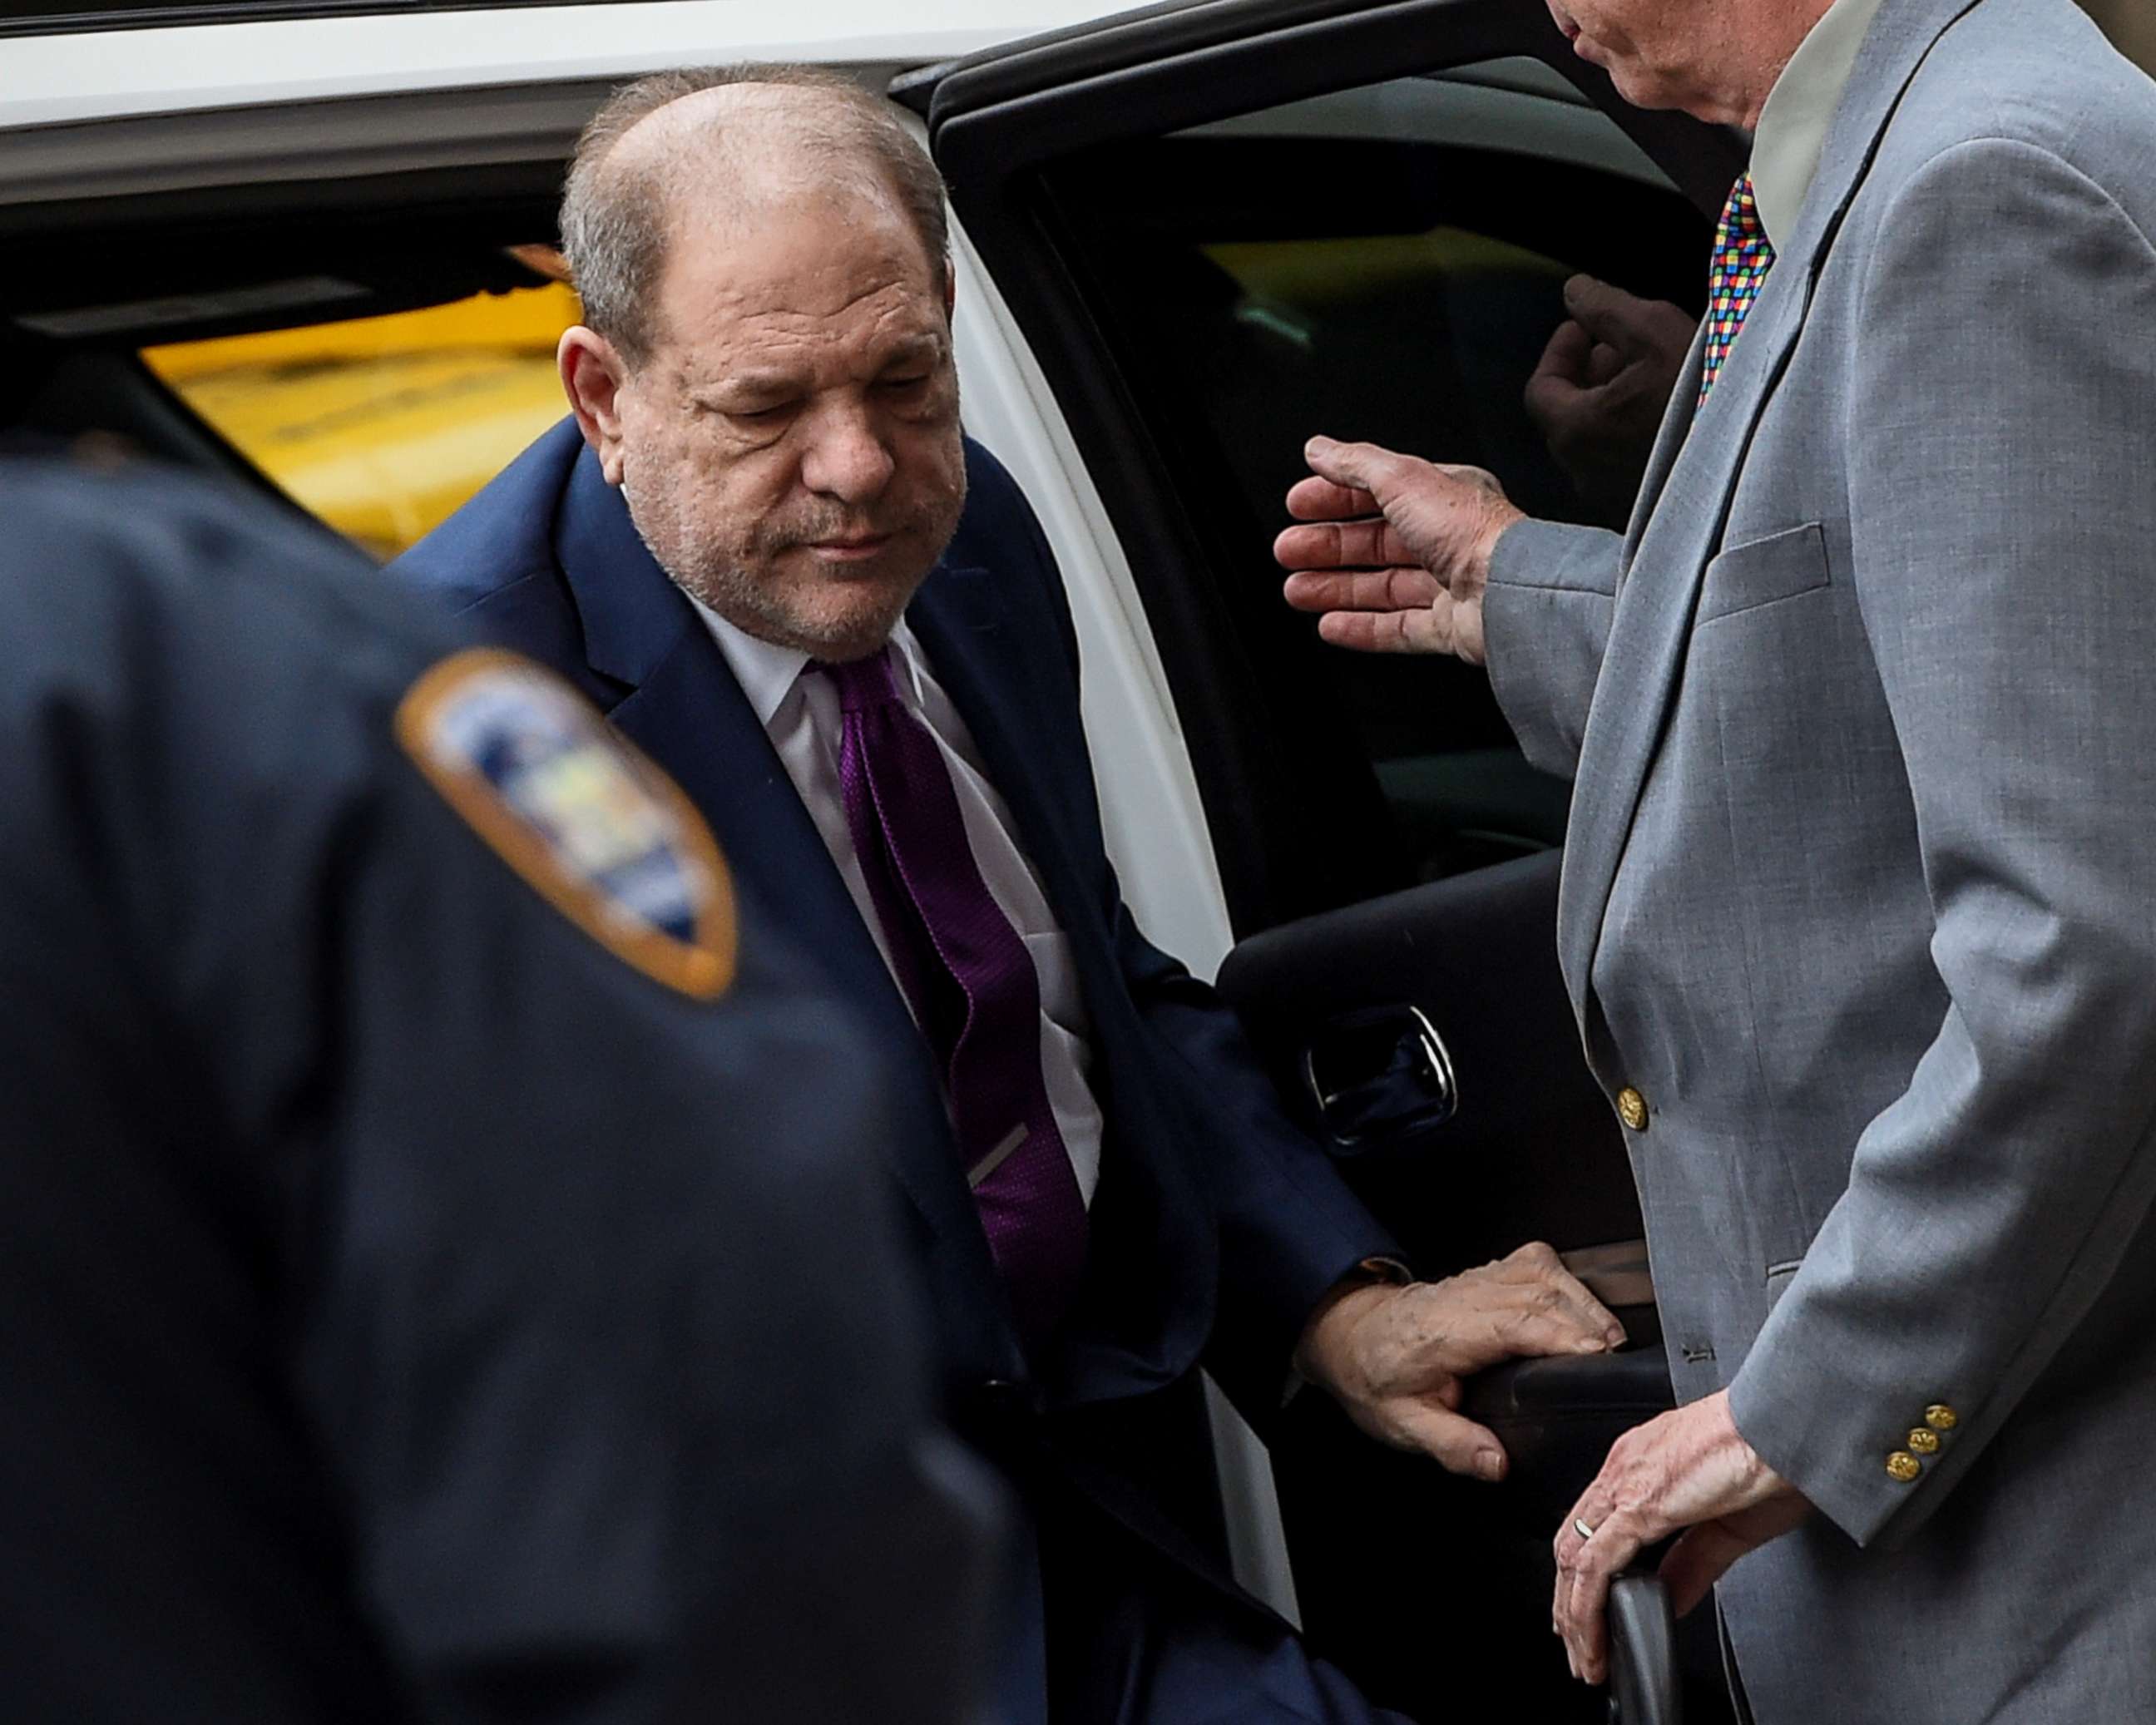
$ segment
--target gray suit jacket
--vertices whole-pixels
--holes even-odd
[[[1609,1089],[1643,1092],[1650,1119],[1630,1138],[1679,1394],[1730,1389],[1740,1429],[1824,1513],[1737,1567],[1722,1590],[1732,1640],[1762,1721],[2156,1718],[2156,88],[2112,53],[2070,0],[1887,0],[1837,121],[1810,200],[1707,408],[1694,414],[1699,355],[1674,407],[1629,536],[1527,524],[1502,542],[1486,604],[1496,689],[1533,760],[1576,778],[1559,938],[1592,1065]]]

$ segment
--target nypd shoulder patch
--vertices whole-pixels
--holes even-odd
[[[734,975],[737,932],[730,875],[707,824],[671,779],[618,737],[574,690],[534,662],[503,649],[464,650],[433,667],[404,695],[393,721],[398,742],[454,810],[545,898],[619,957],[667,986],[700,999],[722,994]]]

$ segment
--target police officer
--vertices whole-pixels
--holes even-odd
[[[458,638],[300,526],[163,477],[95,475],[21,459],[0,463],[0,1717],[20,1725],[311,1725],[326,1721],[947,1721],[968,1708],[989,1510],[973,1472],[931,1435],[917,1346],[875,1196],[872,1099],[860,1050],[735,915],[723,860],[687,803],[544,672]]]

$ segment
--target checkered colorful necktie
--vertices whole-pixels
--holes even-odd
[[[1777,257],[1758,213],[1753,178],[1748,173],[1738,180],[1731,194],[1717,233],[1711,280],[1707,338],[1700,403],[1703,408]]]

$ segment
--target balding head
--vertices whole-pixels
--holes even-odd
[[[939,290],[947,286],[948,239],[942,182],[931,160],[885,103],[844,78],[813,67],[754,64],[661,73],[623,87],[598,112],[580,136],[560,210],[563,249],[584,305],[586,326],[607,337],[630,364],[641,364],[656,341],[660,283],[676,243],[686,234],[722,232],[788,201],[886,203],[916,234]]]
[[[955,532],[966,492],[942,189],[931,163],[884,104],[821,72],[747,69],[651,79],[628,88],[596,117],[582,145],[564,202],[563,238],[587,319],[562,336],[558,357],[564,388],[604,479],[622,490],[636,527],[662,567],[691,597],[748,634],[824,660],[855,659],[878,649]]]

